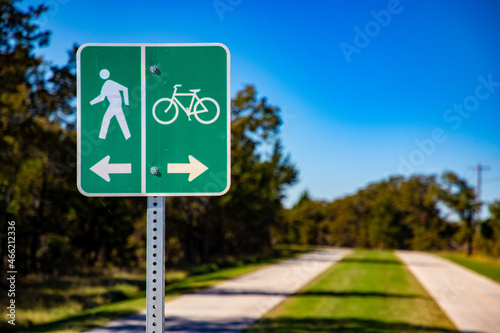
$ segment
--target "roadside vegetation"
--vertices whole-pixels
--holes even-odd
[[[135,313],[144,309],[146,305],[146,284],[145,273],[114,272],[103,275],[80,276],[64,277],[34,276],[27,279],[25,286],[18,294],[18,320],[15,327],[8,325],[4,321],[0,322],[0,331],[51,332],[79,332],[96,326],[103,325],[111,320]],[[194,265],[167,269],[166,274],[166,300],[171,299],[186,293],[195,292],[213,285],[224,280],[236,277],[275,262],[308,251],[307,247],[282,247],[275,250],[272,255],[264,257],[251,256],[236,258],[222,262],[198,265]]]
[[[490,204],[491,218],[479,223],[475,213],[479,206],[472,186],[451,171],[440,175],[396,176],[371,184],[351,195],[330,202],[315,200],[305,193],[292,209],[285,209],[282,202],[287,188],[298,180],[298,169],[284,151],[279,133],[284,120],[279,107],[271,105],[265,97],[259,97],[255,87],[248,85],[237,92],[231,103],[231,189],[223,197],[170,197],[166,199],[166,257],[171,264],[204,264],[229,257],[271,253],[274,244],[326,245],[363,248],[430,250],[453,250],[466,248],[469,254],[474,251],[500,256],[500,201]],[[50,31],[42,30],[36,22],[48,9],[44,5],[20,10],[20,0],[8,0],[0,3],[1,20],[0,33],[3,41],[0,45],[0,175],[0,249],[5,249],[7,224],[14,220],[16,228],[15,268],[25,275],[67,275],[98,274],[112,269],[127,270],[145,268],[146,212],[144,198],[88,198],[79,193],[76,186],[76,116],[75,102],[76,86],[75,45],[69,52],[68,64],[62,66],[54,65],[34,52],[50,43]],[[5,272],[9,262],[8,251],[0,251],[0,271]],[[452,222],[441,213],[444,204],[457,218]]]
[[[17,330],[22,326],[31,332],[36,325],[50,322],[59,329],[70,325],[90,325],[137,311],[144,306],[144,274],[146,263],[146,198],[86,198],[78,192],[76,184],[76,46],[68,45],[68,63],[56,66],[36,52],[50,43],[51,32],[42,29],[37,22],[48,9],[45,5],[27,8],[18,0],[7,0],[0,3],[0,288],[7,289],[6,271],[17,270],[16,291]],[[462,251],[500,257],[500,201],[489,204],[490,218],[479,222],[476,215],[479,206],[472,186],[452,172],[435,175],[396,176],[371,184],[351,195],[330,202],[312,199],[306,192],[292,208],[284,209],[283,202],[287,188],[297,182],[299,171],[283,148],[280,135],[283,119],[280,108],[269,103],[251,84],[240,88],[231,102],[231,188],[223,197],[167,197],[166,202],[166,259],[171,271],[168,276],[169,286],[187,284],[186,290],[206,286],[194,278],[210,272],[232,272],[220,269],[220,263],[237,262],[234,258],[268,258],[281,249],[275,244],[310,246],[336,246],[372,249],[403,249],[433,251]],[[7,250],[7,226],[15,221],[15,258]],[[498,276],[493,270],[458,256],[460,262],[489,276]],[[6,293],[0,295],[0,315],[5,315]],[[456,217],[452,220],[443,214],[443,205]],[[237,264],[236,271],[223,276],[231,277],[245,270]],[[182,288],[172,287],[170,295],[179,294]],[[216,275],[206,281],[219,281]]]
[[[318,333],[337,332],[378,333],[406,332],[411,333],[422,332],[445,333],[459,332],[425,290],[392,252],[358,250],[345,258],[299,292],[289,298],[244,332],[249,333],[299,333],[314,332]]]
[[[305,192],[295,206],[285,212],[285,219],[276,232],[278,241],[282,243],[301,244],[334,245],[357,248],[392,249],[401,249],[425,251],[465,251],[469,256],[474,253],[500,257],[500,201],[489,204],[490,218],[483,221],[478,221],[476,213],[479,206],[472,186],[452,172],[445,172],[440,176],[415,175],[408,178],[395,176],[377,183],[373,183],[351,195],[330,202],[313,199]]]
[[[464,253],[436,253],[439,255],[456,263],[476,272],[489,278],[499,283],[500,283],[500,258],[496,258],[489,256],[479,254],[471,257],[468,256]]]

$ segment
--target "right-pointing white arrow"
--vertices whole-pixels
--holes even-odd
[[[188,155],[189,163],[168,163],[167,168],[168,173],[190,173],[188,180],[190,182],[196,178],[208,169],[206,166],[193,157],[194,156]]]
[[[114,173],[114,174],[119,173],[131,173],[131,163],[117,164],[119,163],[113,164],[109,164],[110,156],[108,155],[89,169],[108,182],[110,181],[109,174]]]

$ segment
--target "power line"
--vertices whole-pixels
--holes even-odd
[[[500,181],[500,175],[499,177],[489,178],[484,180],[483,183],[484,184],[489,184]]]

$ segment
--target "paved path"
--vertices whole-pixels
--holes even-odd
[[[223,282],[212,288],[193,294],[184,295],[166,303],[165,307],[166,317],[166,332],[186,333],[203,332],[238,332],[256,321],[286,298],[296,292],[350,252],[345,249],[324,249],[271,265],[241,277]],[[106,326],[88,332],[94,333],[128,333],[145,332],[145,324],[146,314],[143,312],[121,320],[115,321]]]
[[[461,332],[500,333],[500,284],[443,258],[431,254],[418,252],[397,251],[396,253],[414,275],[427,290],[445,313]]]

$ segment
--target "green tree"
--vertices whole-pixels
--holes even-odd
[[[371,184],[354,194],[329,203],[311,200],[307,194],[303,194],[297,204],[286,212],[285,241],[306,244],[316,244],[318,239],[324,244],[353,247],[374,248],[392,248],[426,250],[433,250],[445,248],[448,240],[453,233],[446,222],[441,218],[435,189],[436,185],[434,176],[414,176],[408,179],[397,177]]]
[[[241,254],[262,253],[270,250],[274,241],[272,232],[282,219],[282,201],[285,189],[296,181],[297,171],[283,151],[279,138],[279,130],[281,123],[280,112],[278,108],[268,104],[265,98],[258,99],[254,86],[247,86],[238,93],[232,102],[231,119],[231,187],[227,194],[221,197],[195,198],[168,198],[169,212],[166,221],[172,221],[170,242],[174,245],[169,253],[169,258],[179,257],[189,262],[199,262],[222,257]],[[175,246],[176,238],[179,243]]]
[[[400,213],[397,209],[396,205],[397,191],[399,184],[399,178],[392,178],[388,180],[369,185],[364,191],[364,196],[368,210],[368,220],[364,223],[369,226],[369,230],[368,234],[371,246],[378,248],[398,248],[404,242],[401,233]]]
[[[458,177],[455,173],[449,172],[445,172],[441,178],[441,183],[437,191],[439,198],[452,210],[458,215],[461,223],[461,233],[463,238],[467,244],[467,254],[470,256],[473,252],[473,242],[475,226],[475,214],[478,206],[473,188],[468,185],[466,181]]]
[[[326,211],[326,220],[328,224],[329,235],[328,236],[332,245],[347,247],[369,247],[368,230],[365,217],[367,210],[366,204],[362,197],[358,194],[340,199],[328,204]]]
[[[482,223],[481,228],[481,234],[483,242],[484,242],[483,247],[484,251],[488,254],[496,256],[500,256],[500,201],[495,201],[489,205],[490,218]]]
[[[282,233],[282,241],[285,243],[292,243],[306,245],[306,244],[315,245],[326,245],[329,243],[327,225],[325,213],[327,202],[311,200],[307,192],[304,192],[293,207],[285,213],[285,220],[283,224],[276,233]]]
[[[438,207],[438,199],[435,194],[436,180],[436,176],[412,176],[407,181],[402,182],[398,197],[398,204],[403,216],[402,224],[407,228],[408,233],[405,245],[414,250],[437,250],[447,247],[446,239],[449,238],[448,229],[448,225],[440,216],[440,211]]]
[[[27,242],[24,246],[18,246],[18,259],[23,260],[28,265],[33,266],[35,252],[30,246],[37,246],[43,226],[46,222],[42,217],[42,212],[46,209],[45,200],[49,179],[53,174],[47,173],[49,166],[47,153],[37,147],[39,143],[53,140],[60,133],[59,129],[48,121],[50,102],[50,92],[47,88],[45,78],[46,71],[42,60],[34,55],[34,48],[48,45],[49,33],[41,31],[33,21],[45,12],[46,7],[40,6],[22,12],[16,5],[18,1],[1,1],[0,6],[0,175],[0,226],[3,233],[6,229],[6,220],[17,220],[18,225],[26,219],[33,222],[18,228],[17,237]],[[19,237],[25,233],[29,238]],[[6,263],[3,255],[1,263]],[[0,243],[2,250],[4,245]]]
[[[22,11],[17,0],[0,1],[0,227],[5,231],[7,221],[15,220],[17,225],[17,258],[21,269],[32,272],[63,273],[105,269],[109,266],[133,267],[144,263],[145,231],[145,198],[86,198],[76,190],[75,84],[75,62],[76,46],[70,51],[68,64],[64,66],[50,66],[43,58],[35,56],[34,49],[48,45],[50,33],[39,28],[35,22],[47,9],[44,5]],[[279,109],[268,104],[265,98],[258,99],[254,86],[248,86],[238,93],[232,104],[231,145],[232,167],[232,187],[224,197],[172,198],[167,200],[167,218],[168,256],[175,261],[201,262],[219,257],[248,253],[261,253],[270,249],[273,241],[272,229],[282,220],[282,201],[285,189],[296,181],[297,171],[283,150],[279,137],[279,129],[282,123]],[[3,251],[0,266],[6,264],[6,255]]]
[[[282,217],[282,201],[285,189],[297,180],[297,170],[290,161],[290,157],[284,154],[278,134],[282,122],[279,109],[268,104],[265,98],[258,99],[254,86],[247,86],[236,95],[232,102],[231,145],[232,167],[232,182],[230,191],[220,199],[221,211],[219,221],[222,221],[227,235],[231,235],[228,240],[232,251],[253,252],[257,249],[263,251],[270,250],[272,243],[271,230],[279,221]]]
[[[116,252],[127,246],[129,235],[138,216],[144,215],[143,211],[138,212],[141,205],[131,199],[104,200],[84,198],[76,189],[76,152],[76,137],[74,131],[76,68],[75,60],[76,46],[70,51],[68,64],[64,66],[51,66],[42,58],[35,55],[34,49],[48,45],[50,33],[39,29],[35,21],[48,9],[42,5],[24,10],[19,9],[19,1],[0,1],[0,207],[0,227],[3,233],[6,229],[6,221],[16,220],[16,268],[34,273],[42,271],[46,273],[73,272],[92,265],[104,267],[109,263],[122,264],[134,256],[122,250],[119,256]],[[6,254],[3,250],[0,265],[5,265]],[[0,243],[6,239],[0,236]]]

